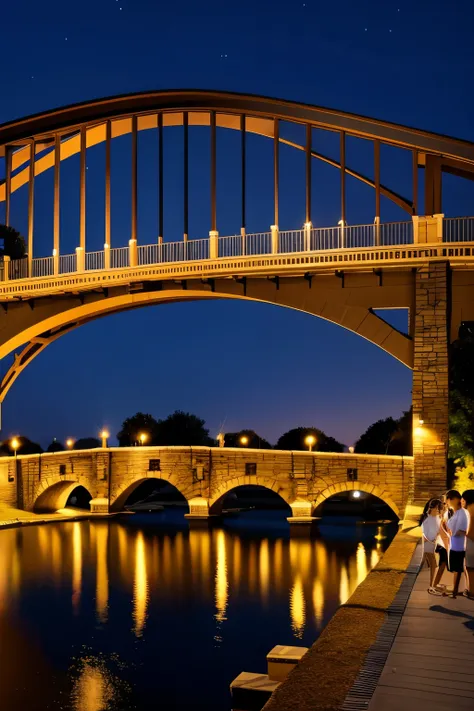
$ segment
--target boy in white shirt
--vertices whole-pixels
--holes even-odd
[[[450,535],[449,565],[449,569],[453,574],[453,592],[451,596],[456,599],[458,593],[461,577],[464,571],[464,566],[466,542],[466,534],[469,524],[468,516],[466,510],[462,507],[461,500],[461,494],[455,490],[449,490],[446,495],[446,501],[448,505],[454,512],[453,516],[446,521],[446,526]]]

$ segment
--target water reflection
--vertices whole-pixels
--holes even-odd
[[[210,530],[191,530],[142,526],[138,517],[129,523],[109,521],[78,522],[0,532],[0,622],[14,620],[13,630],[26,630],[25,654],[33,668],[39,668],[43,660],[55,660],[41,677],[48,691],[39,706],[34,695],[22,705],[2,704],[2,711],[13,711],[25,707],[32,711],[61,707],[66,711],[103,711],[153,707],[157,685],[168,686],[181,699],[198,686],[204,695],[203,668],[219,666],[223,693],[220,698],[213,683],[205,700],[208,711],[219,711],[226,706],[228,680],[245,659],[257,669],[261,659],[260,648],[283,644],[311,644],[340,604],[345,603],[387,546],[386,531],[359,527],[322,536],[315,540],[290,538],[286,529],[275,534],[241,531],[233,527]],[[110,655],[105,662],[100,656],[103,651],[116,651],[128,663],[128,681],[150,689],[125,707],[111,695],[125,673],[122,666],[111,676]],[[22,659],[14,657],[0,672],[2,698],[14,698],[17,688],[26,689]],[[196,677],[189,685],[180,685],[174,670],[187,639],[198,649],[201,663],[185,672]],[[178,703],[171,694],[163,703],[163,708],[192,709],[192,697]],[[86,657],[76,650],[86,643],[91,650]],[[253,659],[249,644],[254,638],[259,640]],[[62,672],[69,681],[58,682]],[[42,613],[54,609],[54,615]]]
[[[290,593],[290,607],[291,625],[294,632],[294,636],[298,639],[302,639],[304,631],[306,616],[305,605],[305,601],[302,581],[300,575],[297,575],[293,586]]]
[[[135,552],[135,566],[134,587],[133,608],[134,630],[136,636],[141,638],[145,625],[149,593],[147,574],[147,567],[144,534],[140,531],[136,537]]]
[[[72,604],[75,616],[79,613],[81,595],[82,581],[82,524],[76,521],[73,525],[73,565],[72,588]]]
[[[108,554],[107,550],[108,534],[109,529],[107,523],[97,522],[93,528],[95,529],[96,551],[96,612],[98,621],[103,624],[107,621],[108,615]]]

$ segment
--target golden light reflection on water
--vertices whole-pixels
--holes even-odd
[[[262,598],[265,603],[268,599],[270,574],[270,567],[269,544],[267,538],[261,541],[259,557],[259,564],[260,586]]]
[[[313,584],[313,603],[314,611],[317,627],[319,629],[321,628],[324,616],[324,589],[320,579],[316,578]]]
[[[287,628],[287,642],[304,639],[322,628],[339,604],[345,604],[355,588],[378,561],[385,547],[385,529],[380,528],[375,538],[364,537],[365,543],[347,540],[252,537],[224,529],[179,531],[170,534],[148,528],[144,531],[128,524],[97,521],[92,523],[76,522],[63,527],[54,525],[1,533],[4,542],[0,548],[0,611],[10,609],[29,581],[38,580],[48,588],[52,583],[57,590],[69,585],[72,613],[81,619],[91,608],[86,602],[95,597],[95,614],[101,624],[108,625],[112,606],[120,607],[124,591],[128,595],[127,630],[139,638],[143,638],[152,604],[172,612],[192,600],[197,605],[215,604],[210,637],[220,642],[228,618],[245,613],[246,604],[260,606],[262,623],[268,625],[269,610],[285,621]],[[79,711],[95,710],[105,692],[103,678],[94,664],[81,670],[80,689],[89,689],[87,695],[89,706],[75,705]],[[116,597],[117,588],[123,593]]]
[[[133,597],[133,608],[134,632],[137,637],[141,637],[145,626],[149,595],[149,591],[147,573],[147,566],[145,544],[143,533],[141,531],[137,534],[135,546],[135,571]]]
[[[340,574],[339,597],[340,603],[341,605],[345,604],[349,597],[350,596],[349,579],[348,573],[346,565],[342,562]]]
[[[366,551],[364,546],[362,542],[359,542],[356,555],[357,579],[357,586],[366,578],[368,572]]]
[[[215,585],[215,601],[216,611],[215,618],[219,624],[226,620],[226,614],[228,599],[228,577],[226,551],[226,538],[223,530],[217,531],[217,547],[216,562]]]
[[[75,522],[73,525],[73,539],[72,543],[73,547],[73,565],[72,588],[72,604],[74,612],[77,615],[79,611],[80,605],[82,582],[82,526],[80,522]]]
[[[297,575],[290,593],[290,610],[291,624],[295,637],[299,639],[302,639],[304,631],[306,616],[305,602],[303,586],[300,573]]]
[[[114,690],[112,681],[108,676],[106,670],[100,667],[92,665],[86,662],[84,663],[79,677],[76,681],[73,688],[72,697],[74,705],[74,711],[104,711],[109,708],[114,696]]]

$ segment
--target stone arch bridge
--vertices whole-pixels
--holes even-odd
[[[65,507],[69,495],[79,486],[85,487],[91,496],[93,510],[111,512],[122,510],[130,494],[145,480],[152,478],[170,482],[188,501],[190,517],[201,519],[221,513],[225,494],[244,484],[262,486],[276,493],[292,508],[292,520],[306,522],[322,502],[334,495],[345,491],[358,490],[372,494],[386,503],[399,518],[403,519],[413,493],[414,477],[413,457],[298,452],[239,448],[179,447],[145,447],[105,448],[21,456],[0,460],[0,495],[9,503],[30,511],[54,511]]]

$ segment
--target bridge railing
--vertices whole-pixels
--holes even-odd
[[[456,218],[447,218],[443,219],[443,242],[474,242],[474,217],[458,217]]]
[[[218,237],[217,244],[218,259],[246,256],[270,255],[275,248],[279,254],[315,252],[321,251],[409,245],[414,243],[414,232],[413,221],[376,224],[305,229],[284,231],[275,234],[270,231],[250,234]],[[175,242],[168,242],[137,246],[137,257],[139,266],[167,263],[207,260],[211,257],[210,240],[205,238]],[[126,268],[130,266],[131,252],[129,247],[110,248],[108,256],[103,250],[85,253],[84,266],[86,271]],[[59,274],[75,273],[79,265],[76,253],[57,257],[42,257],[31,260],[31,277],[49,277],[54,275],[56,269]],[[474,217],[443,219],[443,242],[474,242]],[[10,260],[8,268],[8,278],[12,280],[28,278],[28,258]],[[6,278],[3,262],[0,261],[0,281]]]
[[[67,255],[60,255],[59,262],[59,270],[60,274],[65,274],[72,273],[77,271],[77,258],[76,254],[71,254]]]
[[[36,258],[32,260],[32,277],[46,277],[54,275],[54,259],[51,255],[51,257]]]

